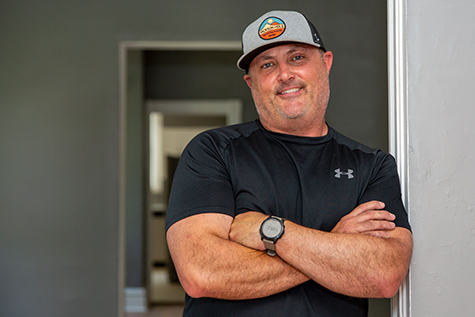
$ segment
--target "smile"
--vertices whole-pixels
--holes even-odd
[[[300,91],[303,88],[291,88],[293,89],[285,90],[283,91],[278,94],[284,95],[282,94],[288,94]]]

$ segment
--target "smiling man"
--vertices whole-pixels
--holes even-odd
[[[260,118],[256,121],[208,131],[197,136],[185,149],[175,174],[167,214],[167,237],[170,251],[181,282],[187,294],[184,316],[366,316],[368,309],[367,297],[393,297],[407,273],[412,252],[412,233],[402,202],[396,165],[392,156],[379,150],[369,148],[342,135],[326,124],[325,113],[329,98],[329,75],[333,59],[332,53],[326,50],[316,28],[300,12],[272,11],[262,16],[247,27],[243,34],[243,54],[237,66],[246,71],[244,79],[250,88]]]

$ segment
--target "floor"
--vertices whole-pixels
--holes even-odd
[[[125,317],[181,317],[182,315],[183,310],[184,306],[178,305],[158,305],[156,306],[152,306],[152,308],[146,313],[127,313],[126,312]]]
[[[152,303],[157,304],[184,304],[185,294],[183,289],[179,283],[171,283],[168,274],[168,270],[165,268],[154,268],[152,272],[151,280],[150,293],[150,298]]]
[[[169,283],[168,272],[165,268],[156,268],[152,271],[150,291],[150,298],[152,302],[152,306],[147,313],[126,313],[124,317],[181,317],[183,313],[185,293],[180,284],[176,283]]]

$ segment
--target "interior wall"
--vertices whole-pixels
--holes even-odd
[[[240,99],[243,103],[243,121],[255,120],[257,115],[252,98],[248,88],[243,79],[244,73],[236,67],[236,62],[242,54],[240,51],[144,51],[144,99],[201,99]]]
[[[119,312],[118,255],[118,203],[119,161],[118,54],[120,41],[221,40],[239,40],[242,31],[249,22],[271,8],[270,3],[247,0],[223,2],[218,0],[186,1],[134,1],[88,0],[69,2],[54,0],[0,1],[0,144],[0,251],[0,316],[116,316]],[[384,147],[387,139],[386,114],[386,14],[385,3],[375,0],[295,1],[276,0],[271,3],[273,8],[294,9],[304,12],[318,27],[327,47],[335,53],[335,62],[332,74],[332,94],[328,120],[335,128],[360,140],[367,138],[370,146]],[[343,118],[342,124],[332,124],[333,117]],[[378,128],[376,133],[361,126]],[[339,105],[350,105],[350,109],[342,110]]]
[[[464,0],[445,1],[441,0],[407,0],[408,111],[409,117],[409,203],[415,246],[411,269],[411,306],[412,316],[473,316],[473,296],[475,289],[475,184],[473,180],[475,173],[475,157],[475,109],[473,104],[475,76],[475,4]]]

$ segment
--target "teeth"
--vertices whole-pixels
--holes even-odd
[[[300,88],[295,88],[281,92],[281,94],[286,94],[296,92],[300,90]]]

